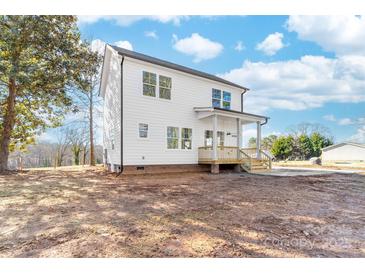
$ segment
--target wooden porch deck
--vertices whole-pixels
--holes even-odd
[[[206,146],[204,147],[199,147],[198,160],[199,164],[210,164],[214,165],[225,164],[237,164],[241,166],[241,168],[248,172],[255,170],[271,170],[271,160],[270,156],[260,149],[258,156],[256,148],[241,148],[233,146],[217,146],[217,158],[215,159],[212,158],[213,154],[211,146]]]

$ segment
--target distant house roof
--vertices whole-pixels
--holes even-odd
[[[336,144],[323,148],[322,151],[328,151],[345,145],[349,145],[356,146],[361,148],[365,148],[365,144],[361,144],[352,142],[344,142]]]
[[[121,55],[136,59],[154,64],[176,70],[186,73],[194,75],[200,77],[215,81],[244,90],[250,90],[247,88],[232,82],[226,80],[211,74],[210,74],[200,71],[183,66],[170,62],[160,59],[143,54],[137,52],[124,49],[113,45],[108,45],[111,47],[115,50]]]

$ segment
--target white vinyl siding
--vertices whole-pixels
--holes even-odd
[[[365,163],[365,147],[362,147],[350,144],[345,144],[337,147],[332,148],[325,151],[322,151],[322,153],[321,157],[323,162],[329,161],[334,162],[339,161],[337,162],[345,161],[343,162],[350,161],[364,161]]]
[[[120,133],[121,121],[121,107],[120,109],[121,100],[120,85],[121,81],[120,64],[120,60],[118,54],[114,52],[107,51],[106,58],[110,58],[110,62],[111,63],[107,62],[108,66],[104,67],[104,71],[106,76],[105,81],[106,84],[104,96],[103,127],[103,145],[106,150],[106,157],[105,161],[113,167],[114,169],[114,165],[120,165],[120,158],[121,142],[120,144],[121,137]]]
[[[211,106],[212,100],[212,88],[231,91],[231,109],[240,111],[240,96],[241,90],[212,81],[176,71],[141,61],[125,57],[123,65],[123,111],[124,115],[123,124],[123,165],[130,165],[198,164],[198,147],[204,146],[205,130],[212,130],[212,118],[198,120],[194,107],[204,107]],[[142,71],[150,72],[156,75],[158,87],[159,75],[171,78],[171,100],[159,99],[159,89],[155,97],[141,95],[143,88]],[[118,110],[106,110],[108,116],[104,121],[116,123],[116,128],[120,130],[120,70],[113,74],[115,79],[108,84],[109,89],[114,89],[114,95],[110,99],[116,101],[110,102],[118,108]],[[218,117],[218,131],[236,133],[236,119]],[[178,141],[178,149],[167,149],[167,127],[174,127],[179,128]],[[192,130],[191,149],[182,149],[182,138],[181,131],[184,127]],[[148,124],[148,139],[136,138],[138,133],[136,129],[139,123]],[[116,164],[120,164],[120,135],[115,135],[115,153],[119,152],[112,162]],[[226,145],[236,146],[236,139],[230,135],[224,141]],[[114,64],[115,68],[120,68],[121,59]]]

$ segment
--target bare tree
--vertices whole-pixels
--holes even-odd
[[[80,155],[83,150],[87,137],[84,129],[74,128],[75,129],[70,129],[68,134],[71,147],[71,150],[73,158],[73,164],[78,165],[80,165]]]
[[[62,163],[67,152],[68,147],[69,148],[71,141],[70,135],[71,129],[67,127],[63,128],[61,128],[59,129],[59,133],[57,139],[57,141],[55,145],[55,161],[54,163],[55,167],[62,166]]]

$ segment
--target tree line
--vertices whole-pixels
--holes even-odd
[[[90,164],[95,165],[94,144],[94,100],[101,58],[97,53],[92,51],[89,42],[82,40],[77,24],[77,16],[8,16],[0,15],[0,172],[7,170],[9,155],[12,152],[25,150],[29,145],[35,144],[36,138],[48,128],[60,127],[68,113],[78,113],[84,110],[87,114],[87,118],[84,122],[88,123],[89,149]],[[78,153],[78,148],[74,147],[75,153]]]
[[[278,136],[273,134],[265,137],[262,140],[262,149],[268,151],[278,160],[307,160],[313,157],[319,157],[323,148],[333,144],[333,140],[328,129],[318,124],[302,123],[298,125],[291,127],[288,134]],[[256,147],[256,138],[253,137],[249,139],[249,147]]]

